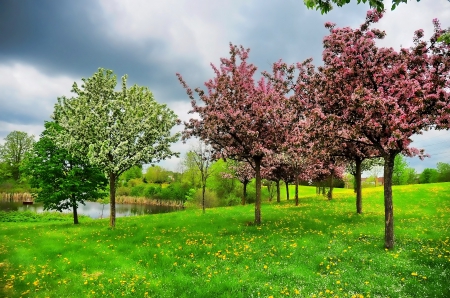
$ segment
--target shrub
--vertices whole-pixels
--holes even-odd
[[[165,188],[162,188],[161,192],[158,197],[162,200],[183,201],[183,203],[186,199],[186,194],[189,190],[189,189],[188,185],[186,185],[179,183],[171,183],[170,185]]]
[[[131,188],[129,187],[118,187],[116,193],[117,196],[130,196],[131,190]]]
[[[239,205],[241,202],[241,198],[237,196],[233,193],[230,193],[225,199],[225,205],[228,206],[232,206]]]
[[[161,191],[161,187],[156,187],[153,185],[147,185],[144,190],[143,195],[147,198],[155,198]]]
[[[140,178],[133,178],[135,179],[130,179],[127,183],[128,186],[130,187],[134,187],[144,184],[144,181]]]
[[[144,196],[144,190],[146,185],[145,184],[141,184],[133,187],[131,189],[130,195],[135,197],[139,197]]]

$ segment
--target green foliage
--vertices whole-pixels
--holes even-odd
[[[190,201],[194,199],[194,194],[195,196],[196,190],[193,188],[192,188],[187,191],[189,192],[186,192],[185,196],[185,200],[188,201]]]
[[[21,168],[22,172],[29,177],[30,186],[38,190],[33,194],[38,202],[43,202],[45,210],[53,210],[62,211],[69,208],[76,209],[79,203],[83,204],[87,200],[94,200],[106,196],[103,191],[107,184],[107,181],[103,173],[97,168],[90,165],[83,159],[74,157],[65,150],[57,147],[54,143],[52,139],[54,135],[60,133],[62,129],[55,122],[46,122],[44,131],[41,135],[40,140],[36,143],[31,151],[26,157]],[[74,213],[74,222],[77,223],[78,221]]]
[[[438,162],[437,165],[438,177],[438,181],[441,182],[450,182],[450,164],[441,162]]]
[[[53,117],[63,128],[63,134],[57,135],[55,139],[57,144],[79,158],[88,158],[89,163],[98,167],[108,176],[110,183],[110,192],[111,206],[115,206],[116,184],[120,175],[133,166],[156,162],[179,154],[170,149],[171,144],[179,139],[180,133],[171,134],[172,128],[179,123],[179,119],[174,112],[165,105],[157,102],[148,88],[135,85],[127,88],[127,76],[122,76],[121,90],[116,90],[117,78],[113,71],[100,68],[91,78],[83,78],[81,87],[77,83],[73,84],[72,91],[76,97],[68,98],[64,96],[59,98],[54,110]],[[115,213],[111,211],[110,226],[115,227]]]
[[[143,175],[142,170],[142,166],[133,166],[120,175],[119,180],[119,184],[122,186],[127,186],[127,183],[131,180],[138,179],[142,179]]]
[[[162,188],[158,196],[161,200],[180,201],[185,201],[186,195],[189,191],[189,187],[190,186],[179,183],[173,183],[168,186],[169,187],[163,188]]]
[[[438,182],[439,172],[435,169],[429,168],[425,168],[421,174],[420,173],[419,182],[422,184],[429,183],[433,183]]]
[[[408,173],[407,168],[408,170],[408,164],[404,156],[400,154],[399,154],[395,156],[392,183],[394,185],[403,185],[407,184],[408,178]]]
[[[161,186],[147,185],[146,186],[144,190],[143,195],[143,196],[149,199],[151,198],[155,198],[161,191]]]
[[[333,9],[332,3],[336,4],[339,8],[351,2],[348,0],[304,0],[305,6],[309,9],[313,9],[320,10],[321,14],[325,14]],[[382,11],[385,9],[384,5],[383,0],[357,0],[357,4],[364,3],[369,3],[370,7],[379,10],[377,11]],[[391,10],[393,10],[401,3],[407,3],[407,0],[392,0]],[[418,3],[421,0],[417,0]]]
[[[137,178],[133,178],[135,179],[131,179],[127,181],[126,186],[131,187],[133,187],[144,184],[146,183],[142,180],[144,179]]]
[[[145,196],[144,191],[146,187],[146,185],[144,184],[140,184],[131,188],[131,190],[130,195],[136,197],[143,197]]]
[[[147,163],[173,156],[178,154],[170,151],[170,145],[179,139],[179,134],[171,135],[169,130],[178,123],[177,116],[166,105],[157,103],[149,89],[135,85],[127,88],[127,75],[123,76],[120,90],[116,92],[117,78],[113,71],[100,68],[91,78],[82,78],[83,83],[80,87],[74,82],[72,90],[76,97],[68,98],[64,96],[59,98],[55,108],[53,116],[64,129],[64,134],[57,137],[57,143],[73,154],[83,157],[88,157],[91,164],[99,166],[107,173],[113,173],[118,175],[136,165]]]
[[[241,204],[241,197],[238,196],[234,193],[230,193],[225,197],[224,204],[225,202],[225,206],[235,206]]]
[[[7,179],[9,180],[0,181],[0,192],[11,193],[27,193],[25,192],[31,193],[33,190],[28,181],[24,181],[24,179],[21,179],[21,181],[17,181],[13,179]]]
[[[132,191],[131,187],[126,187],[122,186],[117,188],[116,193],[119,196],[130,196],[131,194],[131,189]]]
[[[183,169],[182,178],[182,182],[185,183],[189,184],[191,187],[195,188],[199,188],[201,185],[201,175],[200,171],[196,165],[195,162],[194,152],[190,151],[186,153],[182,162]]]
[[[17,131],[13,131],[6,136],[4,145],[0,145],[0,176],[0,180],[11,178],[17,181],[20,179],[20,167],[25,156],[27,152],[28,152],[32,149],[35,142],[33,135],[29,136],[26,132]]]
[[[145,177],[148,183],[157,183],[155,184],[170,183],[171,181],[172,180],[168,177],[170,176],[168,171],[163,168],[159,166],[158,166],[153,165],[148,168],[146,172]]]
[[[438,41],[443,42],[447,44],[450,44],[450,32],[447,32],[443,34],[438,38]]]
[[[12,173],[9,166],[7,162],[1,160],[1,156],[0,158],[0,182],[12,179]],[[0,144],[0,148],[1,150],[1,146]]]
[[[407,168],[405,171],[406,180],[406,184],[415,184],[419,182],[419,178],[417,173],[414,168]]]
[[[229,164],[221,159],[219,159],[211,165],[211,175],[207,182],[207,188],[215,192],[219,198],[226,198],[229,194],[238,192],[238,187],[240,183],[235,179],[224,179],[223,176],[224,173],[229,173],[227,165]]]
[[[219,199],[216,193],[215,192],[208,189],[206,189],[205,192],[205,198],[204,200],[205,204],[205,208],[212,208],[219,207],[221,204]],[[201,189],[197,189],[197,190],[194,197],[194,204],[201,208],[202,206],[202,191]]]
[[[325,199],[314,195],[315,187],[301,187],[300,205],[296,207],[293,202],[263,203],[264,221],[260,226],[253,225],[252,205],[210,209],[205,215],[198,209],[146,216],[118,218],[119,224],[115,230],[106,228],[106,220],[89,220],[80,227],[63,222],[35,223],[0,223],[1,238],[0,247],[0,297],[101,297],[105,296],[156,297],[259,297],[305,297],[448,297],[450,273],[450,243],[448,230],[450,201],[450,183],[393,187],[396,212],[396,249],[389,251],[383,250],[383,232],[380,228],[384,221],[383,188],[365,189],[365,214],[357,215],[354,211],[354,195],[352,190],[336,190],[334,200],[329,202]]]

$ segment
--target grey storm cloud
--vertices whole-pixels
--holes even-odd
[[[0,120],[0,142],[11,130],[19,130],[38,135],[43,129],[44,121],[48,120],[58,96],[69,96],[72,83],[84,77],[90,77],[100,67],[112,69],[118,77],[128,73],[128,84],[137,84],[149,87],[157,101],[168,104],[184,121],[189,118],[190,101],[174,74],[180,72],[191,88],[200,87],[214,75],[209,63],[218,65],[221,57],[227,57],[230,42],[251,49],[249,61],[257,66],[259,71],[270,71],[272,64],[280,59],[289,63],[300,62],[312,57],[316,65],[321,65],[322,39],[329,32],[324,27],[325,21],[332,21],[339,27],[349,26],[355,27],[363,23],[369,5],[352,3],[341,8],[337,7],[326,15],[321,15],[319,11],[307,10],[301,0],[266,1],[252,0],[241,1],[181,0],[149,1],[137,0],[122,1],[118,0],[0,0],[0,7]],[[444,27],[448,27],[450,4],[444,0],[426,4],[413,2],[399,6],[394,12],[388,12],[376,27],[383,27],[389,35],[386,44],[393,46],[404,44],[405,36],[412,41],[412,32],[423,24],[416,21],[426,18],[429,25],[433,17],[440,17]],[[432,148],[437,157],[428,159],[428,163],[439,158],[448,160],[442,144]],[[417,139],[417,147],[427,149],[427,134]],[[419,168],[426,163],[414,160],[413,164]],[[167,165],[174,169],[176,160],[170,160]],[[175,146],[181,150],[189,150],[180,143]],[[411,18],[412,13],[420,13],[421,18]]]
[[[117,39],[112,39],[105,33],[112,29],[108,28],[109,23],[96,1],[79,0],[75,1],[55,1],[47,0],[39,1],[27,0],[21,1],[8,0],[0,2],[0,62],[8,62],[21,61],[35,66],[48,75],[65,74],[77,77],[89,77],[100,67],[114,70],[119,77],[125,74],[130,74],[130,82],[142,85],[155,85],[162,89],[167,84],[172,85],[176,80],[174,67],[165,63],[160,59],[167,50],[167,44],[162,40],[152,40],[148,38],[143,42],[138,44],[133,44]],[[180,61],[181,68],[195,70],[197,64],[187,61]],[[180,95],[181,91],[173,94]]]

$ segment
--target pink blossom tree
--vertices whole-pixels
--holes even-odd
[[[272,154],[265,159],[263,166],[263,177],[268,180],[275,182],[276,186],[277,200],[278,204],[281,200],[280,181],[285,177],[289,175],[289,171],[291,170],[289,162],[285,154]]]
[[[223,178],[228,179],[232,178],[236,178],[240,182],[242,183],[243,187],[243,195],[241,199],[241,204],[245,206],[247,199],[247,186],[255,176],[254,169],[249,163],[231,160],[227,162],[228,169],[231,173],[223,173]]]
[[[397,51],[392,48],[378,48],[375,43],[376,39],[383,38],[385,33],[376,29],[370,29],[370,25],[377,22],[382,16],[381,12],[369,11],[365,22],[359,29],[343,28],[334,28],[334,24],[327,23],[326,27],[330,29],[330,34],[324,38],[323,66],[318,69],[315,99],[317,116],[326,120],[331,125],[342,128],[336,137],[343,141],[360,142],[374,147],[384,159],[385,248],[394,248],[394,226],[392,188],[392,176],[395,156],[401,153],[408,156],[421,155],[422,151],[410,147],[412,134],[417,134],[433,125],[444,107],[448,105],[448,66],[442,61],[438,62],[432,48],[440,33],[437,28],[430,47],[421,39],[424,33],[420,30],[416,31],[414,39],[415,45],[411,48]]]
[[[256,82],[254,76],[257,69],[254,65],[247,63],[249,50],[230,44],[230,58],[222,58],[220,68],[211,64],[216,76],[205,83],[206,91],[196,87],[195,91],[202,103],[197,104],[192,90],[179,73],[177,75],[182,85],[186,90],[193,107],[190,113],[197,113],[200,119],[190,119],[185,125],[184,138],[196,136],[211,145],[219,157],[247,161],[254,166],[256,182],[255,224],[261,224],[261,162],[265,156],[280,149],[279,144],[283,144],[285,139],[284,127],[289,120],[285,97],[285,90],[263,77]]]

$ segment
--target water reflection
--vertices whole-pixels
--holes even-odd
[[[141,205],[139,204],[116,204],[116,217],[130,216],[152,214],[165,213],[182,210],[180,207],[166,206]],[[95,219],[100,218],[108,218],[110,213],[110,204],[102,204],[95,202],[86,202],[86,205],[79,205],[77,210],[78,214],[85,215]],[[42,203],[35,203],[32,205],[24,205],[18,202],[0,202],[0,211],[31,211],[39,213],[44,212]],[[72,210],[65,210],[64,213],[72,213]]]

